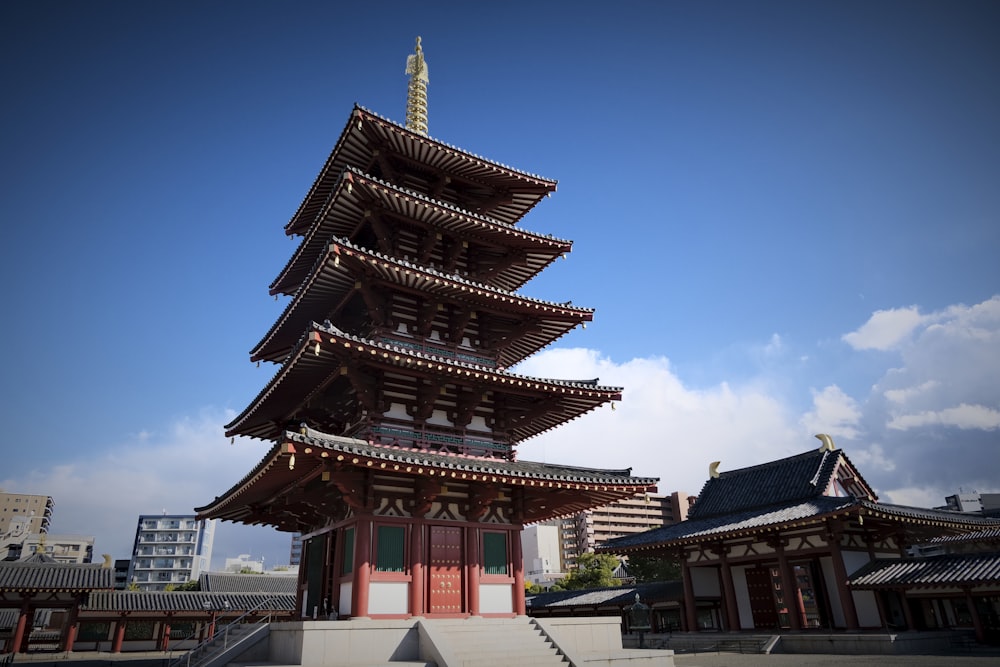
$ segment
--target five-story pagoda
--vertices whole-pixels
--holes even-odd
[[[344,617],[509,615],[525,613],[520,531],[524,525],[598,506],[653,488],[656,479],[631,477],[630,470],[598,470],[517,460],[517,444],[621,397],[621,389],[587,381],[544,379],[511,373],[507,369],[591,318],[593,310],[525,297],[516,291],[572,246],[570,242],[518,228],[517,223],[557,183],[479,157],[427,137],[426,69],[419,41],[406,66],[410,81],[405,128],[356,106],[321,172],[285,231],[302,239],[293,256],[271,285],[271,293],[291,297],[286,310],[251,352],[251,360],[280,363],[279,371],[244,411],[227,426],[227,433],[273,441],[274,447],[240,483],[198,510],[199,515],[303,533],[299,608],[308,617],[328,606]]]

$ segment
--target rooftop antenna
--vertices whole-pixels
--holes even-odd
[[[409,77],[406,110],[406,128],[419,134],[427,136],[428,125],[427,108],[427,98],[428,70],[421,46],[421,39],[418,35],[416,39],[415,53],[407,57],[406,73]]]

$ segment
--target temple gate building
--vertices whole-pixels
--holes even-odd
[[[525,613],[521,527],[654,490],[657,479],[632,476],[630,470],[599,470],[519,460],[516,449],[524,441],[621,398],[621,388],[601,385],[597,379],[547,379],[514,374],[508,369],[594,317],[592,309],[531,298],[516,291],[571,248],[571,242],[522,228],[519,221],[556,187],[556,182],[494,162],[427,136],[426,67],[419,41],[407,65],[410,83],[405,127],[356,106],[318,177],[284,231],[301,242],[270,287],[272,295],[289,297],[287,308],[251,352],[251,360],[277,363],[278,371],[250,405],[227,426],[227,436],[247,436],[273,442],[270,451],[242,481],[197,511],[200,517],[271,526],[302,536],[298,607],[301,614],[380,618],[508,616]]]

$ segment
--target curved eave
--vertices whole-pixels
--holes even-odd
[[[331,238],[351,238],[375,210],[412,221],[421,226],[447,233],[462,239],[504,249],[515,249],[524,253],[524,262],[504,268],[491,277],[491,283],[506,289],[517,289],[543,270],[557,258],[571,251],[573,242],[520,229],[485,216],[476,215],[450,205],[386,183],[354,169],[348,169],[338,180],[330,198],[306,233],[296,251],[270,287],[270,294],[289,294],[296,290]]]
[[[318,388],[340,371],[346,360],[392,369],[414,377],[432,376],[454,383],[537,401],[548,396],[558,401],[558,409],[543,414],[512,430],[514,442],[530,438],[576,418],[608,402],[621,399],[621,388],[600,386],[595,383],[568,381],[530,377],[374,342],[347,334],[332,326],[313,324],[269,383],[237,418],[226,427],[226,436],[242,435],[271,440],[279,435],[284,425]]]
[[[280,434],[280,443],[274,446],[246,477],[212,502],[195,510],[199,518],[214,518],[246,523],[269,523],[261,518],[268,515],[265,504],[279,503],[282,495],[314,478],[331,463],[382,473],[417,477],[434,477],[469,483],[487,483],[521,488],[545,501],[525,502],[526,522],[536,522],[624,499],[655,488],[658,478],[632,477],[630,469],[603,470],[526,461],[513,461],[438,453],[381,446],[355,439],[336,436],[309,429],[299,433],[287,431]],[[280,522],[281,507],[270,514],[273,526]]]
[[[310,321],[324,318],[334,304],[347,298],[355,288],[355,283],[367,275],[415,293],[431,295],[443,300],[464,304],[485,312],[505,313],[517,318],[529,318],[537,324],[511,341],[501,352],[500,365],[510,366],[538,351],[563,336],[579,324],[593,319],[593,310],[526,297],[498,288],[476,283],[355,246],[343,240],[327,245],[327,252],[317,259],[310,275],[273,326],[251,352],[251,360],[279,361],[285,358]]]
[[[350,165],[362,168],[372,160],[375,145],[381,143],[410,161],[490,187],[505,190],[512,194],[511,202],[491,210],[491,216],[510,225],[516,223],[545,196],[556,189],[556,181],[511,168],[406,129],[361,107],[356,106],[330,155],[299,208],[285,228],[288,234],[300,234],[311,225],[329,197],[342,171]]]

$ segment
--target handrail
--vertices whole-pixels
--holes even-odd
[[[227,650],[229,646],[228,642],[230,629],[234,626],[241,624],[243,620],[253,613],[259,610],[272,601],[270,600],[263,600],[255,606],[249,609],[232,621],[228,623],[219,630],[217,629],[213,636],[207,638],[191,649],[182,655],[168,663],[168,667],[181,667],[182,663],[185,667],[191,667],[191,660],[192,656],[205,651],[216,639],[220,633],[223,637],[223,650]],[[257,621],[256,623],[270,622],[271,617],[271,613],[269,613]]]

